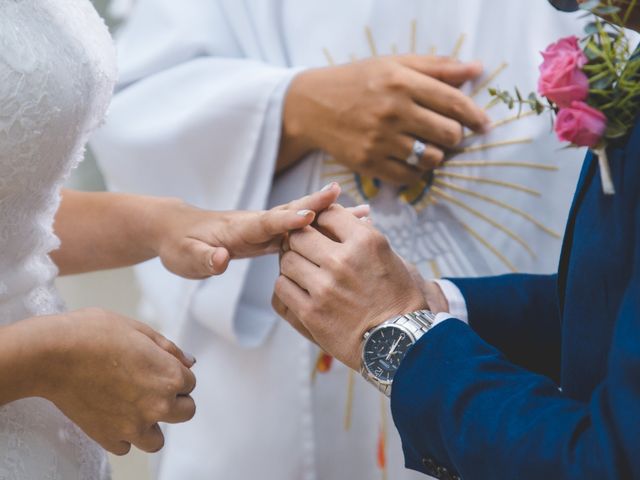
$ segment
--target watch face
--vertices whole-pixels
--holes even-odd
[[[400,326],[389,325],[373,331],[367,339],[364,345],[363,357],[365,368],[381,382],[391,382],[402,360],[410,347],[414,342],[413,337]]]

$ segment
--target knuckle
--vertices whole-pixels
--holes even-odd
[[[426,156],[426,159],[428,166],[434,168],[441,164],[444,161],[445,155],[443,151],[439,149],[434,148],[430,150]]]
[[[383,234],[376,230],[370,230],[364,238],[364,243],[366,247],[369,251],[373,251],[377,252],[388,248],[388,242],[386,238]]]
[[[153,410],[154,410],[156,418],[153,420],[157,421],[168,416],[171,412],[172,406],[169,400],[165,398],[157,400]]]
[[[160,435],[158,439],[154,441],[154,444],[150,446],[149,450],[148,448],[148,453],[156,453],[163,449],[165,444],[165,440],[163,435]]]
[[[366,141],[363,143],[361,148],[352,155],[352,162],[357,166],[364,167],[368,167],[372,166],[373,162],[372,158],[374,149],[372,144],[371,144]]]
[[[123,437],[129,441],[133,440],[140,437],[144,430],[141,420],[135,421],[131,420],[125,422],[120,428],[121,433]]]
[[[190,400],[188,408],[186,410],[185,421],[188,421],[194,418],[197,411],[197,407],[195,402],[190,396],[189,398]]]
[[[352,258],[348,249],[345,249],[348,251],[342,251],[333,252],[333,254],[328,257],[328,262],[327,267],[332,273],[335,277],[339,277],[343,275],[345,269],[349,264]]]
[[[128,454],[130,452],[131,448],[131,444],[122,442],[122,444],[109,448],[109,451],[113,454],[117,456],[124,456]]]
[[[386,61],[384,74],[382,78],[385,86],[387,90],[398,91],[403,91],[407,89],[407,79],[402,70],[395,62]]]
[[[290,250],[289,252],[285,252],[282,256],[281,261],[281,270],[284,272],[289,272],[292,266],[293,260],[293,252],[292,254]]]
[[[334,291],[334,283],[330,279],[324,278],[318,278],[317,281],[316,290],[316,294],[317,298],[324,302],[328,301],[328,300],[332,295]]]
[[[449,105],[450,113],[451,111],[452,116],[459,119],[468,117],[470,109],[469,108],[469,99],[462,94],[463,93],[456,92],[456,95],[453,95]]]
[[[282,291],[286,281],[284,275],[279,275],[275,282],[274,289],[274,294],[272,298],[272,305],[282,306],[281,295]]]
[[[378,123],[391,123],[399,119],[399,115],[398,102],[394,98],[390,96],[385,96],[377,102],[376,111],[375,115],[378,120]]]
[[[168,371],[167,375],[166,384],[166,389],[169,394],[173,394],[178,392],[184,388],[185,382],[180,367],[176,365]]]
[[[463,137],[463,133],[461,125],[456,123],[452,123],[442,128],[442,134],[443,142],[446,146],[450,147],[454,147],[458,145],[462,141]]]

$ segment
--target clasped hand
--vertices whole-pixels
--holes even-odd
[[[281,257],[281,274],[276,282],[273,300],[274,309],[297,330],[337,359],[356,370],[360,368],[360,346],[365,332],[396,315],[428,308],[428,288],[417,272],[392,250],[386,238],[367,221],[363,221],[339,205],[332,205],[329,209],[319,215],[315,224],[290,234],[286,250]]]

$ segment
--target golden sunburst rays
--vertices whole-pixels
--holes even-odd
[[[516,273],[518,270],[508,258],[503,254],[490,242],[469,225],[463,221],[458,218],[457,220],[461,227],[470,235],[486,248],[502,263],[513,273]]]
[[[464,33],[460,35],[455,44],[452,52],[450,56],[452,58],[457,60],[460,56],[460,53],[464,44],[466,39],[466,35]]]
[[[388,451],[388,416],[387,412],[388,406],[388,401],[387,397],[381,394],[380,396],[381,418],[380,430],[379,434],[378,443],[377,460],[378,466],[381,471],[381,476],[382,480],[388,480],[388,461],[387,457]]]
[[[506,70],[508,66],[508,62],[503,62],[477,85],[475,87],[471,92],[470,95],[472,98],[477,96],[490,86],[497,77]]]
[[[433,182],[434,186],[456,191],[457,192],[479,199],[509,211],[525,219],[549,235],[557,239],[561,239],[561,235],[557,232],[546,226],[544,224],[528,213],[516,207],[487,195],[483,194],[477,192],[443,180],[435,178]]]
[[[498,222],[486,214],[474,207],[448,193],[434,183],[430,188],[430,192],[438,198],[445,200],[449,203],[459,207],[469,213],[473,216],[489,224],[502,232],[524,248],[533,258],[536,258],[536,254],[530,245],[518,234],[511,229]]]
[[[415,54],[417,51],[417,19],[413,19],[411,22],[410,33],[410,47],[409,49],[410,53]]]
[[[470,153],[493,149],[496,148],[524,144],[529,144],[533,142],[533,139],[530,137],[524,137],[522,138],[510,139],[487,143],[474,145],[466,146],[451,150],[451,152],[447,158],[451,158],[457,155],[465,153]]]
[[[372,57],[376,57],[379,55],[374,37],[371,29],[368,25],[366,28],[365,26],[365,32],[370,51]]]
[[[494,130],[498,128],[520,120],[529,117],[536,115],[536,112],[532,111],[524,112],[517,115],[513,115],[503,119],[494,122],[489,126],[490,130]],[[482,134],[470,131],[465,134],[464,139],[469,139],[480,136]]]
[[[559,169],[557,166],[540,163],[516,161],[503,161],[481,160],[450,160],[440,167],[442,169],[466,167],[508,167],[525,168],[549,171],[558,171]]]
[[[355,373],[352,369],[348,369],[347,390],[347,395],[345,408],[344,421],[344,427],[345,431],[349,431],[351,429],[352,421],[353,404],[354,400],[355,380]]]
[[[433,277],[434,279],[438,279],[442,278],[442,272],[440,268],[439,267],[437,260],[433,259],[429,261],[429,265],[432,271]]]
[[[513,182],[505,181],[497,179],[471,175],[455,173],[454,172],[442,171],[445,169],[439,169],[433,172],[434,177],[442,177],[486,184],[505,188],[529,194],[537,197],[541,197],[541,193],[535,189]]]
[[[332,56],[330,52],[327,48],[323,48],[323,53],[329,65],[332,66],[336,65],[336,63]]]
[[[357,175],[352,171],[345,168],[339,168],[341,169],[325,171],[322,175],[322,181],[335,181],[340,184],[344,192],[346,193],[358,203],[366,203],[368,200],[361,191],[358,184]],[[326,160],[324,165],[330,165],[343,166],[333,159]]]

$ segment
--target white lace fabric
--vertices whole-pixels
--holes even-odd
[[[53,231],[54,214],[58,207],[60,189],[71,170],[81,160],[89,134],[101,123],[110,100],[115,78],[115,53],[106,27],[88,0],[0,0],[0,325],[35,316],[59,312],[65,307],[52,285],[58,270],[47,255],[60,244]],[[94,480],[108,478],[109,474],[104,452],[49,402],[42,399],[26,399],[0,408],[0,479]]]

